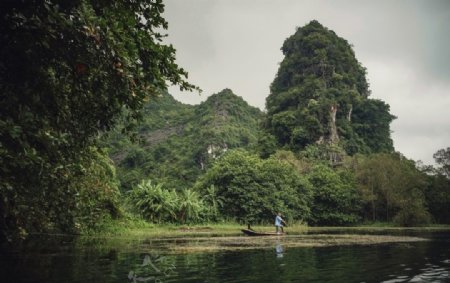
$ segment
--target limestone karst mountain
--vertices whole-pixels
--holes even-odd
[[[139,143],[132,143],[122,135],[117,132],[111,135],[109,142],[112,147],[110,155],[117,167],[122,186],[125,189],[144,178],[148,178],[176,188],[188,187],[193,184],[198,176],[207,169],[211,162],[229,149],[238,148],[246,148],[254,146],[257,140],[262,113],[260,110],[247,104],[242,98],[236,95],[230,89],[225,89],[220,92],[211,96],[204,102],[195,106],[183,104],[175,100],[171,95],[166,93],[159,98],[148,103],[145,107],[143,114],[143,121],[138,128]]]

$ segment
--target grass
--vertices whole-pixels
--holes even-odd
[[[99,237],[103,236],[110,237],[121,236],[132,237],[168,237],[191,236],[221,236],[238,235],[242,234],[240,230],[247,227],[234,222],[214,223],[189,225],[171,224],[152,224],[139,219],[125,219],[116,220],[109,222],[96,231],[91,231],[85,234],[88,236],[95,236]],[[305,225],[297,224],[286,228],[292,233],[306,233],[308,227]],[[256,225],[251,228],[258,231],[266,231],[274,232],[276,227],[267,225]]]
[[[84,234],[77,241],[82,248],[91,249],[113,249],[128,252],[133,252],[137,251],[145,253],[158,252],[172,253],[173,254],[255,249],[273,249],[277,244],[286,247],[317,247],[355,245],[368,245],[389,243],[403,245],[411,245],[411,243],[426,240],[420,236],[425,235],[429,232],[442,231],[450,232],[450,225],[436,225],[425,227],[394,227],[390,225],[370,224],[354,227],[309,227],[301,223],[294,224],[284,229],[289,234],[285,236],[263,237],[252,237],[244,236],[240,230],[246,227],[237,223],[231,222],[188,225],[164,224],[152,224],[132,216],[127,216],[120,219],[109,221],[102,225],[99,230]],[[251,226],[255,231],[271,232],[275,230],[271,224]]]
[[[285,236],[259,237],[252,237],[244,236],[239,230],[245,227],[236,223],[218,223],[203,225],[176,225],[172,224],[156,225],[130,219],[126,220],[123,219],[112,223],[105,230],[86,236],[79,237],[79,244],[84,248],[108,249],[113,248],[124,252],[159,253],[159,252],[173,254],[214,252],[240,250],[261,249],[271,249],[281,244],[284,248],[299,247],[316,247],[383,244],[388,243],[407,245],[414,242],[425,241],[424,238],[401,235],[385,235],[366,233],[374,227],[310,227],[299,224],[285,228],[289,234]],[[258,225],[251,228],[260,231],[274,231],[274,227],[267,225]],[[379,231],[392,228],[375,227]],[[398,230],[403,231],[398,227],[392,227]],[[336,231],[340,233],[336,233],[326,233]],[[450,231],[450,226],[445,228]]]
[[[241,230],[247,227],[238,223],[232,222],[210,223],[190,225],[170,224],[152,224],[138,218],[131,216],[127,216],[120,219],[109,221],[104,224],[97,230],[86,233],[85,236],[106,237],[122,237],[140,238],[144,237],[157,238],[186,237],[206,237],[235,236],[242,235]],[[341,227],[310,227],[301,223],[295,223],[285,228],[285,231],[292,235],[327,233],[349,233],[353,234],[358,233],[362,234],[373,233],[384,233],[382,234],[416,231],[450,231],[450,225],[435,225],[423,227],[396,227],[389,223],[384,223],[366,224],[361,226]],[[253,225],[252,229],[263,232],[275,232],[275,226],[267,224]]]

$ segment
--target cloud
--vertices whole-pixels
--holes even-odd
[[[432,83],[413,68],[403,62],[384,62],[376,61],[367,63],[371,71],[368,75],[372,85],[373,94],[372,97],[381,99],[390,104],[391,109],[391,113],[398,117],[391,125],[392,135],[394,142],[395,148],[407,156],[416,160],[421,160],[430,165],[434,162],[432,156],[438,149],[448,147],[450,139],[449,123],[450,119],[450,95],[444,95],[450,91],[450,82],[444,82],[436,81]]]

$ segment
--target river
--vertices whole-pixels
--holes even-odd
[[[386,283],[403,282],[450,282],[450,232],[415,232],[413,236],[426,238],[426,241],[417,241],[370,244],[358,244],[299,247],[286,244],[296,240],[295,236],[288,242],[275,239],[270,242],[262,242],[257,248],[229,249],[229,240],[227,249],[220,249],[224,242],[217,242],[218,249],[209,250],[204,247],[194,252],[168,250],[167,247],[183,244],[195,248],[202,242],[197,239],[137,239],[119,238],[106,241],[100,238],[76,238],[65,236],[47,236],[33,237],[19,247],[2,251],[0,257],[0,282],[123,282],[291,282],[382,282]]]

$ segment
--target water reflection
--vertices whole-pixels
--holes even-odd
[[[141,265],[137,267],[139,270],[134,269],[129,271],[128,277],[129,281],[134,283],[139,282],[163,282],[163,280],[168,278],[174,275],[176,267],[172,261],[168,257],[155,253],[146,254]]]
[[[142,240],[118,239],[106,242],[99,239],[92,239],[88,241],[59,238],[36,239],[13,251],[0,252],[0,282],[105,282],[109,283],[120,282],[154,282],[158,280],[162,282],[347,282],[450,282],[450,241],[448,235],[428,242],[416,242],[405,244],[388,244],[361,246],[340,246],[316,248],[296,248],[283,246],[281,241],[273,242],[265,249],[196,253],[171,254],[162,248],[162,241],[153,239]],[[192,245],[199,244],[193,240]],[[180,244],[172,241],[172,245]]]
[[[277,243],[275,249],[276,253],[276,257],[279,258],[283,258],[283,250],[284,252],[282,245],[279,243]]]
[[[442,266],[431,264],[425,264],[429,267],[419,269],[418,274],[407,276],[409,275],[397,275],[393,274],[389,276],[394,278],[387,280],[381,282],[383,283],[407,282],[450,282],[450,275],[449,270],[450,270],[449,266]],[[411,268],[406,268],[403,270],[407,271],[414,270]]]

